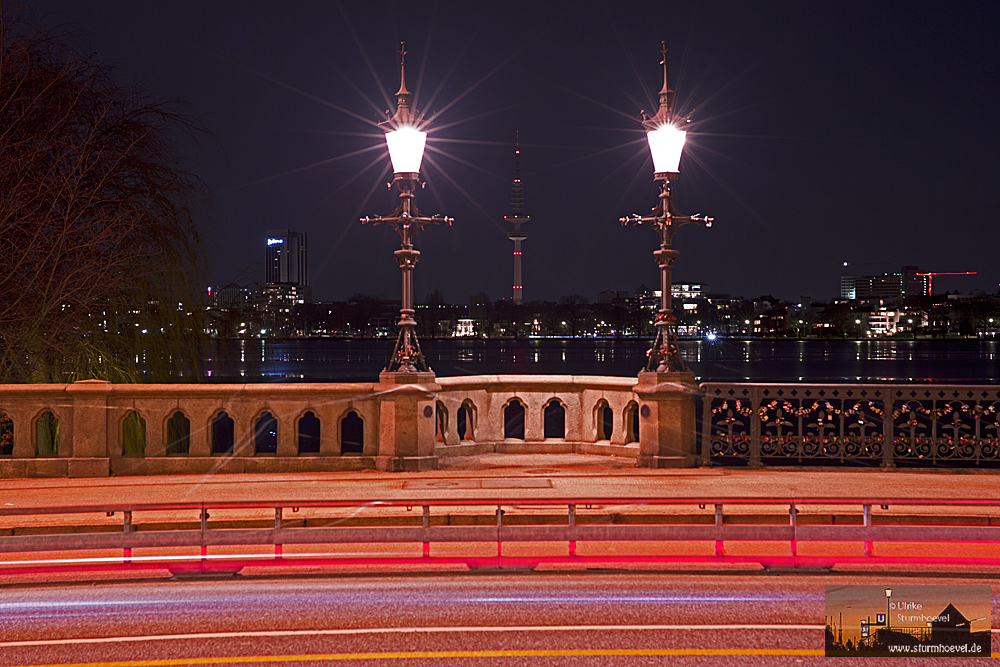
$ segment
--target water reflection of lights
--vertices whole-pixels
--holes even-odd
[[[898,358],[901,352],[900,348],[895,341],[884,341],[875,343],[869,348],[868,360],[894,360]]]
[[[686,362],[688,361],[699,362],[701,361],[701,347],[699,345],[693,349],[685,347],[680,347],[679,350],[681,358]]]

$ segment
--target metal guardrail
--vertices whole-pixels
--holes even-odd
[[[875,545],[918,543],[1000,545],[1000,504],[995,500],[833,498],[781,498],[543,499],[508,500],[407,499],[371,502],[333,501],[142,504],[0,509],[0,518],[72,515],[75,520],[43,532],[28,526],[7,527],[0,536],[0,574],[105,570],[168,569],[174,572],[235,572],[249,566],[464,564],[472,568],[524,568],[546,563],[759,563],[766,567],[829,567],[842,563],[894,563],[914,565],[1000,565],[1000,549],[989,549],[986,556],[969,556],[960,548],[955,556],[875,554]],[[313,525],[285,522],[285,510],[316,509],[379,509],[397,507],[421,509],[410,525],[389,525],[370,517],[365,525]],[[372,545],[376,552],[360,556],[331,553],[284,554],[284,545]],[[863,544],[863,555],[799,555],[800,543]],[[727,554],[727,543],[788,543],[788,554]],[[680,542],[710,544],[713,553],[649,553],[651,544]],[[458,525],[432,525],[432,507],[435,520],[458,508],[478,510],[478,523],[466,520]],[[250,512],[250,522],[264,525],[233,527],[234,519],[212,526],[211,513],[224,510]],[[496,545],[489,553],[431,554],[431,545]],[[513,543],[566,543],[564,553],[523,553],[524,549],[503,549]],[[88,525],[80,521],[88,514],[122,515],[121,531],[109,532],[115,527]],[[402,556],[377,552],[378,546],[391,543],[422,545],[420,555]],[[167,527],[135,522],[136,513],[169,512],[173,521]],[[605,553],[579,553],[579,544],[615,543],[618,547]],[[512,511],[547,511],[518,522],[503,518]],[[197,528],[184,527],[176,518],[188,512],[197,517]],[[237,548],[271,546],[274,553],[240,554]],[[873,514],[873,508],[914,510],[907,515]],[[802,522],[800,516],[835,517],[830,523]],[[622,506],[646,511],[623,522]],[[962,508],[975,508],[982,516],[954,513]],[[274,522],[260,520],[261,509],[273,514]],[[160,551],[188,547],[189,555]],[[134,557],[133,549],[150,549],[150,553]],[[765,512],[748,516],[748,508]],[[998,512],[983,515],[983,508]]]

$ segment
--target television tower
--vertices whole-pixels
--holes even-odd
[[[515,137],[515,168],[512,192],[512,198],[513,216],[504,216],[505,221],[512,223],[514,227],[512,231],[507,234],[508,238],[514,242],[513,257],[513,299],[514,303],[519,305],[523,303],[522,266],[522,256],[521,243],[527,238],[527,234],[522,230],[522,225],[528,221],[531,217],[522,214],[523,204],[523,192],[520,175],[519,152],[519,134],[516,130]]]

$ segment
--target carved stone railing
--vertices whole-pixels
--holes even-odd
[[[440,388],[436,414],[443,422],[438,424],[438,455],[449,455],[479,451],[520,452],[568,452],[610,454],[636,457],[638,450],[638,402],[635,391],[636,379],[623,377],[498,375],[436,378]],[[523,410],[523,434],[514,433],[509,412],[515,401]],[[460,435],[458,414],[463,408],[468,411],[464,414],[465,429]],[[559,427],[560,412],[562,423],[561,435]],[[606,420],[602,410],[608,410]]]
[[[510,375],[436,378],[427,374],[383,374],[377,383],[205,385],[114,385],[93,380],[62,385],[0,385],[0,477],[165,474],[308,472],[375,468],[389,471],[434,469],[442,458],[483,453],[582,453],[631,457],[641,467],[708,465],[778,466],[855,466],[1000,467],[1000,386],[705,383],[699,386],[682,374],[641,373],[638,378]]]
[[[384,374],[377,383],[202,385],[118,385],[92,380],[63,385],[0,385],[0,477],[43,476],[106,476],[110,474],[196,474],[212,472],[292,472],[346,470],[375,467],[386,470],[422,470],[436,467],[440,457],[487,452],[527,453],[574,452],[638,457],[639,407],[634,378],[563,376],[479,376],[440,378],[427,374]]]
[[[902,385],[705,383],[700,432],[701,465],[844,465],[874,467],[919,466],[1000,467],[1000,423],[998,419],[1000,387],[961,385]]]

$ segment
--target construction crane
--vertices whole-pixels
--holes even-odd
[[[932,296],[932,282],[934,276],[951,275],[951,276],[958,275],[976,275],[976,272],[938,272],[918,273],[915,275],[928,277],[928,283],[927,296]]]

